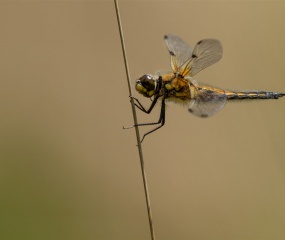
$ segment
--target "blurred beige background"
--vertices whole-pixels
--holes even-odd
[[[113,1],[10,1],[1,1],[0,6],[0,107],[1,111],[0,126],[1,145],[0,156],[0,239],[78,239],[82,240],[93,239],[150,239],[142,181],[134,130],[122,130],[123,125],[127,126],[133,123]],[[200,119],[188,113],[187,109],[170,103],[167,109],[165,127],[146,138],[143,147],[154,220],[154,226],[157,239],[201,239],[206,240],[285,239],[285,98],[281,100],[245,102],[229,104],[215,117],[208,119]],[[210,37],[219,39],[223,43],[224,53],[221,61],[195,76],[198,81],[229,89],[285,91],[285,71],[284,67],[285,45],[285,2],[249,1],[119,1],[131,76],[133,81],[143,73],[153,73],[157,70],[170,70],[169,57],[162,36],[167,33],[177,34],[193,46],[199,40]],[[158,120],[159,107],[149,116],[138,113],[140,123]],[[140,129],[141,134],[147,131],[146,127]]]

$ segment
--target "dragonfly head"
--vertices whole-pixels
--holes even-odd
[[[157,81],[152,75],[143,75],[143,76],[136,80],[136,84],[135,88],[138,92],[144,96],[149,98],[152,97],[155,93]]]

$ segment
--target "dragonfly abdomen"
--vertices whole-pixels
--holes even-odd
[[[285,96],[285,93],[280,93],[261,91],[241,91],[235,92],[229,91],[225,91],[225,93],[227,97],[228,100],[234,100],[253,99],[277,99],[282,97]]]

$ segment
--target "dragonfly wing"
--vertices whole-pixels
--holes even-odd
[[[201,87],[197,87],[197,96],[190,101],[188,110],[195,115],[201,117],[208,117],[212,116],[219,111],[224,107],[227,99],[225,92],[222,90],[218,91],[210,88],[209,87],[205,88]]]
[[[188,75],[193,76],[205,68],[219,61],[222,57],[222,52],[223,52],[221,44],[218,40],[214,39],[205,39],[200,41],[196,44],[191,57],[184,65],[185,65],[190,68],[190,73]]]
[[[178,72],[183,64],[192,57],[192,50],[190,46],[186,43],[179,37],[175,35],[169,34],[164,36],[164,40],[166,44],[171,57],[171,65],[172,69],[174,72]]]

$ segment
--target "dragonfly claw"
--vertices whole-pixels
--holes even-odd
[[[136,127],[133,125],[132,126],[128,126],[128,127],[123,126],[123,128],[124,130],[134,128],[132,127]]]

